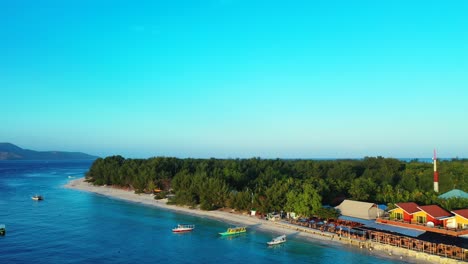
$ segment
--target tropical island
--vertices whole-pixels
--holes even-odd
[[[246,159],[184,159],[160,157],[145,159],[126,159],[121,156],[113,156],[105,158],[100,158],[95,161],[86,175],[87,180],[95,185],[111,185],[133,190],[137,193],[154,193],[156,198],[163,198],[172,193],[171,203],[179,205],[198,206],[203,210],[212,210],[225,207],[247,211],[253,208],[262,213],[285,211],[293,211],[300,215],[307,216],[316,215],[326,217],[335,214],[334,210],[325,208],[321,205],[336,206],[345,199],[383,204],[393,204],[401,202],[415,202],[421,205],[436,204],[448,210],[468,208],[468,200],[462,198],[440,199],[433,189],[433,171],[431,163],[414,160],[407,162],[392,158],[374,157],[366,157],[361,160],[287,160],[277,159],[273,160],[256,158]],[[440,192],[444,193],[453,189],[468,190],[468,159],[454,159],[440,162],[439,170],[440,178]]]
[[[94,160],[99,157],[80,152],[51,151],[39,151],[24,149],[13,144],[9,143],[0,143],[0,160]]]
[[[286,234],[295,234],[326,243],[340,243],[391,255],[396,254],[398,258],[419,259],[435,263],[455,263],[459,260],[468,260],[468,200],[465,181],[468,165],[468,159],[443,160],[440,164],[440,192],[450,191],[442,195],[433,190],[432,163],[415,160],[408,161],[379,157],[366,157],[360,160],[272,160],[256,158],[248,159],[182,159],[161,157],[146,159],[126,159],[119,155],[96,159],[85,177],[70,182],[67,187],[167,209],[244,225]],[[385,212],[380,206],[386,207]]]

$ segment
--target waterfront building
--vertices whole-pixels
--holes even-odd
[[[454,223],[456,228],[461,229],[468,229],[468,209],[462,209],[458,210],[451,211],[454,215]]]
[[[373,203],[363,202],[351,200],[344,200],[341,204],[335,207],[337,209],[341,211],[341,215],[345,216],[358,218],[363,219],[373,220],[384,215],[384,210],[380,209],[377,204]]]
[[[443,220],[447,218],[452,216],[449,212],[437,205],[427,205],[425,206],[419,206],[417,207],[421,210],[419,211],[414,213],[413,216],[412,223],[423,224],[425,224],[431,227],[436,226],[443,226],[444,222]]]
[[[406,202],[404,203],[396,203],[396,208],[389,211],[391,220],[398,220],[406,222],[411,223],[413,219],[413,214],[420,211],[417,204],[413,202]]]

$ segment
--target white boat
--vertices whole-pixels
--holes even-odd
[[[193,231],[195,227],[195,225],[190,225],[178,224],[177,227],[173,228],[172,231],[173,232],[177,233],[188,232]]]
[[[32,199],[37,201],[45,199],[42,197],[44,196],[38,195],[34,195],[33,197],[32,195]]]
[[[276,245],[286,242],[286,235],[282,235],[272,239],[272,240],[266,243],[269,245]]]

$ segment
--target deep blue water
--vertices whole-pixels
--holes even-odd
[[[277,234],[268,233],[250,229],[247,234],[232,238],[220,238],[217,233],[225,230],[230,224],[209,219],[180,214],[143,205],[117,200],[94,194],[61,187],[69,181],[68,176],[82,177],[92,163],[88,161],[47,162],[41,161],[27,162],[23,161],[7,162],[3,160],[0,164],[0,224],[6,224],[7,235],[0,238],[0,263],[177,263],[339,263],[397,263],[396,261],[380,258],[365,250],[334,245],[325,245],[318,242],[288,236],[288,243],[269,249],[265,243]],[[197,225],[193,233],[173,234],[170,229],[178,223],[189,223]],[[33,194],[42,194],[46,200],[38,202],[31,199]]]

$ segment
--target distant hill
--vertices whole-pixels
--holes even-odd
[[[80,152],[74,152],[52,151],[38,151],[23,149],[13,144],[9,143],[0,143],[0,160],[75,160],[79,159],[82,160],[88,160],[97,159],[98,157],[87,154]]]

